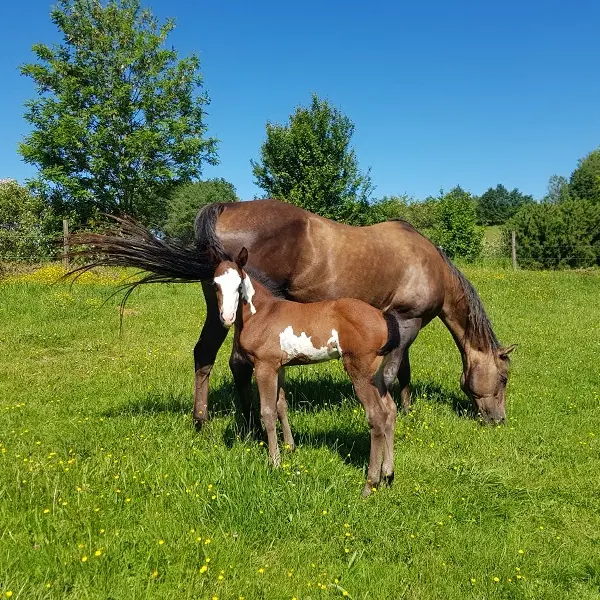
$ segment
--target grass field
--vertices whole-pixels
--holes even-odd
[[[290,417],[299,448],[284,456],[281,470],[270,470],[264,445],[237,436],[232,413],[232,384],[227,362],[229,345],[222,350],[211,381],[212,422],[199,435],[191,425],[192,369],[191,352],[203,319],[203,303],[198,285],[149,287],[132,295],[120,335],[117,297],[101,305],[114,288],[108,276],[94,277],[72,287],[47,285],[44,273],[0,283],[0,597],[31,599],[237,599],[300,600],[333,598],[390,599],[600,598],[600,277],[598,273],[465,270],[478,289],[502,341],[517,344],[508,391],[508,425],[488,428],[455,414],[452,405],[459,398],[460,358],[446,330],[437,321],[423,331],[413,346],[412,361],[417,404],[411,415],[397,419],[395,485],[361,500],[370,438],[364,416],[339,363],[288,370]]]

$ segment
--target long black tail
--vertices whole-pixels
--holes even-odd
[[[177,283],[206,281],[212,278],[216,265],[227,256],[216,234],[216,221],[223,208],[221,204],[213,204],[205,207],[198,215],[196,222],[197,239],[195,246],[186,246],[175,240],[162,239],[152,234],[148,229],[129,217],[111,217],[117,224],[116,232],[108,234],[83,233],[72,236],[71,245],[85,248],[71,251],[70,257],[82,256],[91,259],[87,264],[71,271],[65,277],[75,275],[99,266],[133,267],[148,273],[126,286],[132,289],[142,284],[153,283]]]
[[[388,332],[387,340],[383,347],[376,353],[380,356],[385,355],[398,347],[401,341],[400,330],[398,322],[392,311],[382,313],[386,321]]]

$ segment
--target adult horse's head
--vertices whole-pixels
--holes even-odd
[[[235,260],[236,261],[224,260],[217,265],[213,280],[215,286],[220,319],[223,326],[227,328],[231,327],[235,322],[238,309],[240,295],[250,302],[253,292],[250,281],[243,269],[246,264],[248,257],[248,251],[244,246]]]
[[[485,353],[474,353],[467,362],[461,380],[461,387],[473,402],[478,413],[484,422],[499,424],[504,423],[506,416],[506,388],[508,379],[509,355],[517,345],[512,345],[504,348],[499,347]]]

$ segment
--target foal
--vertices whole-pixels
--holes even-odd
[[[365,410],[371,433],[371,445],[367,481],[362,495],[367,496],[382,481],[390,484],[393,479],[393,443],[396,415],[396,406],[388,391],[396,373],[385,374],[386,355],[400,344],[400,336],[397,322],[393,315],[383,313],[362,301],[348,298],[304,304],[289,301],[275,296],[253,276],[253,281],[244,269],[249,253],[244,246],[235,261],[225,260],[217,266],[214,278],[221,322],[226,328],[235,324],[235,345],[253,365],[260,397],[261,419],[267,432],[270,462],[276,467],[281,463],[276,431],[276,417],[281,422],[285,444],[294,449],[294,443],[287,416],[287,407],[283,385],[285,366],[316,363],[341,358],[359,399]]]

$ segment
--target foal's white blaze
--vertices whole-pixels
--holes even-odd
[[[320,348],[315,348],[310,337],[303,331],[298,337],[294,333],[291,325],[280,333],[280,347],[290,360],[301,356],[314,361],[324,361],[339,358],[342,352],[337,331],[332,328],[332,337],[327,341],[327,345]]]
[[[250,306],[251,314],[256,314],[256,309],[252,302],[252,299],[255,293],[255,291],[249,276],[246,274],[242,281],[242,291],[244,299],[248,302]]]
[[[214,283],[220,287],[222,299],[220,310],[220,314],[223,324],[227,327],[231,326],[235,321],[239,298],[239,288],[242,281],[238,272],[234,268],[229,268],[221,275],[214,278]]]

